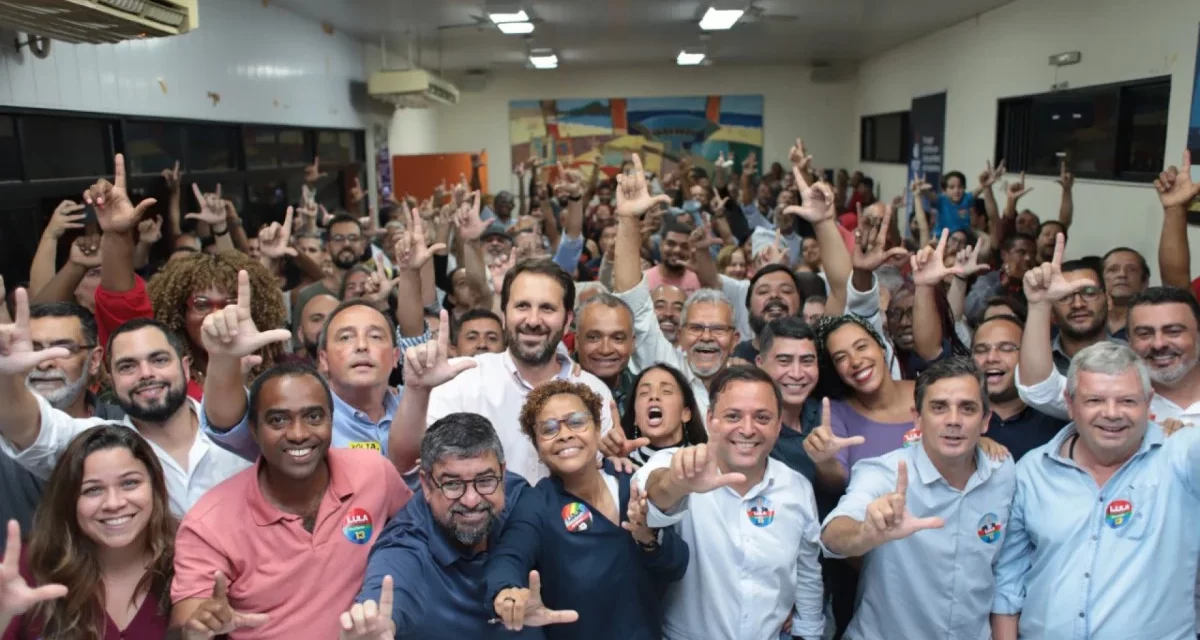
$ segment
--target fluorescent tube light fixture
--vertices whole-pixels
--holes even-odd
[[[535,27],[533,23],[529,22],[504,22],[496,24],[499,30],[505,34],[528,34],[533,32]]]
[[[703,63],[706,57],[706,54],[702,52],[690,52],[682,49],[677,56],[677,65],[684,66],[690,66],[699,65]]]
[[[732,28],[744,14],[744,10],[738,9],[723,10],[710,7],[703,16],[699,24],[700,28],[707,31],[718,30],[727,30]]]
[[[529,17],[523,9],[515,13],[492,13],[488,14],[489,19],[495,24],[527,22],[529,21]]]
[[[529,60],[532,66],[537,69],[555,69],[558,65],[558,59],[556,54],[550,49],[538,49],[530,52],[529,56]]]

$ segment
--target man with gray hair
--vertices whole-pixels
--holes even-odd
[[[1017,467],[1017,485],[1008,527],[996,568],[996,597],[993,605],[992,637],[998,640],[1073,637],[1178,640],[1194,638],[1196,620],[1193,605],[1200,541],[1196,533],[1200,508],[1200,431],[1185,428],[1167,439],[1160,426],[1150,421],[1151,377],[1146,362],[1127,346],[1105,341],[1086,347],[1075,355],[1067,373],[1065,397],[1071,422],[1052,441],[1028,453]]]
[[[602,292],[591,295],[585,303],[579,306],[576,316],[578,325],[575,340],[576,357],[582,369],[597,377],[611,389],[619,413],[624,413],[635,376],[629,366],[634,347],[635,336],[632,311],[624,300],[610,293]]]

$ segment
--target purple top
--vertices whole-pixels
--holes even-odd
[[[915,441],[920,438],[913,421],[898,423],[883,423],[874,421],[859,413],[844,401],[830,400],[831,429],[834,435],[841,437],[863,436],[867,440],[864,444],[843,449],[836,456],[845,467],[848,473],[852,473],[853,466],[860,460],[868,458],[878,457]]]

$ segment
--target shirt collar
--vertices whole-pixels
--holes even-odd
[[[926,451],[923,440],[916,448],[915,457],[915,465],[918,479],[920,483],[927,486],[939,481],[944,481],[944,478],[933,463]],[[992,461],[984,454],[982,448],[977,446],[975,450],[976,468],[964,489],[964,493],[972,487],[987,480],[993,471]]]
[[[260,485],[260,474],[265,464],[265,459],[260,455],[254,466],[254,477],[250,479],[246,494],[246,500],[255,523],[260,526],[267,526],[283,520],[293,520],[300,517],[282,511],[270,503],[262,492]],[[325,491],[325,497],[332,495],[337,501],[342,502],[354,495],[353,483],[348,469],[337,459],[340,455],[337,450],[331,448],[326,453],[325,459],[330,471],[330,482]]]
[[[510,351],[506,350],[503,355],[502,362],[505,369],[512,377],[517,384],[528,390],[532,390],[534,386],[526,381],[521,375],[514,362]],[[574,363],[569,357],[560,350],[556,349],[554,356],[555,360],[560,366],[559,372],[555,375],[554,379],[570,379]]]
[[[1048,448],[1044,453],[1053,460],[1063,464],[1079,467],[1074,461],[1062,455],[1061,452],[1064,442],[1074,434],[1078,433],[1075,422],[1071,422],[1058,433],[1050,442]],[[1165,435],[1159,425],[1153,421],[1149,421],[1142,442],[1137,451],[1130,459],[1135,458],[1149,451],[1152,447],[1161,446],[1165,441]]]
[[[334,416],[343,415],[362,422],[372,422],[366,414],[345,402],[337,393],[331,391],[334,403]],[[383,406],[385,410],[384,417],[384,421],[389,421],[394,414],[399,405],[400,394],[395,390],[388,386],[383,399]]]

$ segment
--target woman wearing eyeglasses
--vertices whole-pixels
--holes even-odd
[[[618,472],[607,462],[597,467],[602,399],[586,386],[556,379],[535,389],[527,398],[519,418],[522,429],[531,440],[551,474],[520,498],[487,565],[487,598],[500,622],[509,630],[521,630],[527,603],[538,596],[548,609],[578,613],[578,622],[544,628],[548,640],[661,639],[662,610],[661,601],[666,586],[684,576],[688,560],[688,547],[671,529],[651,530],[645,524],[646,501],[631,488],[630,475]]]

